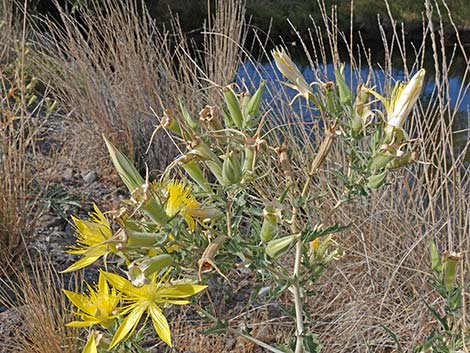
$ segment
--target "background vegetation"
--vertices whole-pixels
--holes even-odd
[[[301,29],[313,25],[307,14],[311,12],[317,23],[308,39],[301,35],[309,63],[317,79],[328,82],[326,55],[333,58],[332,66],[348,60],[356,76],[361,63],[370,68],[370,78],[374,79],[373,63],[367,42],[360,50],[361,60],[354,55],[340,54],[341,30],[349,28],[350,5],[338,0],[338,23],[329,20],[331,2],[326,2],[322,13],[314,2],[292,1],[247,1],[247,8],[221,4],[206,27],[212,34],[201,34],[201,21],[206,10],[202,1],[194,1],[194,9],[182,1],[161,1],[150,11],[163,12],[169,4],[178,14],[183,26],[163,13],[157,25],[130,3],[109,0],[80,7],[77,13],[57,12],[62,18],[63,26],[47,19],[39,25],[26,18],[27,26],[21,26],[20,16],[13,17],[13,2],[3,2],[0,37],[1,86],[0,145],[0,253],[18,255],[29,248],[39,226],[37,213],[42,202],[30,186],[32,179],[40,180],[43,187],[52,182],[69,167],[80,173],[96,171],[101,184],[119,185],[110,167],[101,135],[106,134],[143,169],[146,161],[156,173],[178,150],[161,130],[149,154],[144,154],[155,125],[159,124],[165,108],[176,109],[179,98],[184,97],[191,114],[196,116],[204,105],[220,102],[220,96],[211,87],[233,83],[239,62],[253,60],[244,50],[247,36],[253,36],[261,52],[268,56],[264,38],[254,36],[244,25],[244,15],[253,14],[253,23],[265,29],[273,16],[273,38],[280,32],[295,36],[285,18],[289,17]],[[464,62],[460,98],[468,93],[469,61],[464,44],[458,39],[449,43],[447,34],[470,21],[466,1],[448,1],[451,17],[441,1],[430,2],[426,14],[422,2],[394,1],[389,3],[390,15],[381,1],[355,0],[357,28],[375,23],[376,14],[380,12],[384,31],[392,27],[392,40],[381,42],[385,56],[379,64],[388,79],[384,90],[390,89],[395,81],[393,75],[397,54],[407,76],[419,68],[428,54],[434,59],[434,71],[430,78],[435,84],[427,102],[422,102],[407,127],[411,137],[417,139],[420,162],[395,175],[389,184],[366,203],[345,209],[331,217],[341,223],[352,223],[350,229],[335,238],[347,255],[329,271],[315,290],[318,294],[308,304],[312,317],[312,330],[320,335],[325,352],[391,352],[396,344],[384,327],[395,333],[406,351],[432,332],[437,320],[429,314],[424,299],[442,309],[445,304],[427,282],[430,269],[429,240],[434,239],[440,251],[464,252],[459,274],[463,283],[468,283],[470,256],[469,170],[465,160],[468,144],[467,123],[462,126],[465,143],[457,150],[453,127],[458,115],[459,104],[453,107],[449,103],[450,72],[456,63],[441,48],[451,44]],[[305,124],[304,118],[275,87],[268,88],[271,94],[263,109],[273,118],[270,128],[277,131],[278,143],[289,140],[294,172],[305,177],[305,167],[317,153],[316,144],[322,133],[319,122]],[[182,350],[213,352],[228,351],[253,352],[257,349],[230,335],[207,337],[194,332],[194,328],[203,329],[204,325],[177,311],[174,322],[175,346]],[[243,325],[245,314],[258,321],[252,329],[260,340],[286,336],[293,326],[269,308],[242,308],[237,324]],[[42,308],[55,306],[50,298],[57,298],[57,286],[43,287],[38,294],[24,277],[17,276],[28,290],[22,300],[1,300],[6,307],[29,305]],[[223,314],[233,310],[234,293],[251,290],[249,281],[240,282],[235,290],[215,279],[219,289],[212,298]],[[400,26],[393,27],[394,21],[402,19],[419,27],[420,36],[424,32],[425,40],[414,48],[412,61],[405,55],[407,23],[402,34]],[[69,317],[56,309],[50,325],[56,325],[58,348],[75,332],[61,330]],[[55,142],[49,153],[40,152],[37,132],[43,132],[44,124],[49,128],[47,136]],[[329,182],[329,169],[320,172],[311,192],[335,188]],[[195,46],[185,32],[195,28],[202,41]],[[319,210],[321,217],[329,217],[334,204],[324,203]],[[16,341],[10,337],[1,343],[9,350],[8,343],[21,341],[25,333],[19,329]],[[58,111],[52,116],[45,114],[52,100],[57,101]],[[345,160],[341,145],[334,145],[335,160]],[[261,188],[279,183],[278,176],[273,174]],[[54,330],[50,330],[41,337],[28,336],[28,342],[49,337]],[[30,315],[50,315],[50,311],[29,311]],[[38,87],[28,86],[33,76],[38,79]],[[468,296],[464,290],[463,305],[468,308]],[[83,184],[68,186],[83,191]],[[14,277],[9,269],[2,278]],[[461,327],[469,329],[464,317]],[[13,96],[9,93],[13,87],[18,87]]]

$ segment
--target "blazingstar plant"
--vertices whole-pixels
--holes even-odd
[[[238,93],[231,87],[224,87],[223,94],[225,101],[222,106],[204,106],[197,118],[189,113],[182,100],[177,109],[167,109],[158,128],[166,128],[183,148],[182,154],[167,167],[158,182],[140,175],[129,159],[105,139],[113,163],[131,196],[120,209],[102,213],[96,206],[90,221],[74,219],[78,243],[69,252],[83,256],[64,271],[73,271],[103,260],[106,270],[102,270],[96,288],[88,285],[88,294],[66,292],[81,319],[70,324],[92,327],[84,352],[131,350],[142,351],[138,341],[140,323],[152,322],[156,333],[166,344],[171,345],[170,327],[164,315],[166,306],[190,304],[189,298],[207,288],[203,283],[212,275],[221,276],[230,286],[235,268],[257,275],[252,276],[254,295],[249,299],[248,306],[259,300],[285,302],[278,299],[286,292],[291,302],[280,307],[295,324],[295,334],[291,341],[269,344],[249,335],[246,330],[218,317],[212,306],[195,305],[200,316],[214,324],[214,331],[228,331],[246,338],[272,352],[318,352],[322,348],[311,328],[310,316],[304,306],[307,297],[314,294],[314,284],[331,262],[341,257],[342,252],[333,235],[347,227],[320,218],[317,209],[329,198],[336,203],[330,213],[344,204],[364,196],[385,183],[387,174],[416,160],[418,155],[410,149],[411,142],[404,129],[406,120],[417,100],[423,84],[424,70],[419,71],[407,84],[397,84],[389,100],[364,85],[360,85],[355,93],[347,86],[342,67],[335,74],[335,82],[307,82],[284,49],[276,49],[273,54],[277,67],[288,80],[286,84],[298,91],[297,99],[304,99],[314,106],[312,118],[323,119],[323,140],[311,142],[317,144],[317,153],[307,165],[296,167],[291,163],[291,147],[286,143],[278,145],[275,138],[265,129],[262,99],[265,82],[251,95],[247,92]],[[337,144],[343,147],[348,163],[335,163],[330,150]],[[329,168],[329,182],[339,187],[325,189],[317,182],[324,168]],[[118,274],[107,262],[107,258],[117,258],[118,266],[126,275]],[[376,108],[373,97],[379,97],[385,106],[384,112]],[[152,319],[143,321],[143,315]]]

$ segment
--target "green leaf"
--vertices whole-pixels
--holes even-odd
[[[198,331],[198,333],[205,334],[221,333],[225,333],[229,327],[229,323],[227,320],[223,320],[217,319],[216,325],[211,327],[207,329],[202,331]]]
[[[433,271],[440,275],[442,271],[442,264],[440,256],[435,243],[432,239],[430,242],[431,260],[431,267]]]
[[[312,229],[308,229],[302,232],[301,237],[304,242],[310,242],[322,236],[339,232],[343,231],[349,228],[352,225],[341,226],[337,224],[334,225],[326,228],[318,227]]]
[[[322,346],[320,343],[316,334],[308,334],[304,336],[303,341],[303,345],[305,353],[320,353],[321,351]]]
[[[424,303],[436,319],[441,325],[442,327],[445,331],[449,331],[449,327],[446,321],[446,316],[442,317],[438,314],[436,310],[425,301],[424,302]]]
[[[398,353],[402,353],[403,352],[399,341],[398,338],[394,332],[389,329],[389,328],[384,325],[380,324],[380,325],[389,335],[392,338],[396,345],[397,351]]]

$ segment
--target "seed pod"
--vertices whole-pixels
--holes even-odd
[[[174,120],[174,112],[170,109],[165,109],[162,121],[162,126],[167,129],[175,133],[179,136],[181,136],[181,130],[179,124],[175,118]]]
[[[227,106],[229,110],[231,118],[233,122],[237,128],[241,128],[243,124],[243,118],[239,102],[233,90],[229,88],[224,89],[224,94]]]
[[[436,246],[435,242],[431,240],[430,244],[431,250],[431,269],[436,272],[440,274],[441,274],[442,268],[442,264],[440,256]]]
[[[207,105],[200,111],[199,116],[199,118],[200,122],[206,126],[208,130],[214,131],[215,130],[221,130],[223,129],[221,113],[219,108],[215,106],[211,106]]]
[[[190,128],[191,130],[195,131],[195,132],[199,130],[199,126],[198,125],[191,116],[189,112],[182,101],[183,100],[179,100],[180,109],[183,116],[183,117]]]
[[[258,115],[261,104],[262,97],[264,89],[266,85],[266,81],[262,81],[259,87],[255,93],[250,99],[248,102],[246,109],[246,118],[254,117],[254,116]],[[247,121],[244,122],[247,123]]]
[[[276,258],[283,254],[295,241],[297,241],[299,234],[292,234],[294,235],[290,235],[277,239],[271,240],[266,246],[265,251],[267,255],[273,258]]]
[[[205,164],[211,172],[216,178],[221,185],[224,185],[225,183],[222,173],[222,164],[220,163],[215,162],[211,160],[207,160],[203,162],[205,163]]]
[[[338,90],[340,101],[343,104],[351,105],[352,101],[352,93],[346,82],[344,72],[345,65],[343,64],[338,68],[340,69],[335,72],[336,84]]]
[[[204,176],[202,171],[197,163],[196,163],[190,158],[187,157],[181,160],[180,159],[180,164],[183,168],[198,185],[205,191],[212,194],[212,190],[209,184]]]
[[[255,163],[256,163],[256,155],[254,143],[254,139],[252,138],[248,138],[245,142],[244,156],[244,160],[242,169],[243,175],[243,180],[247,182],[253,179]]]
[[[387,171],[385,171],[383,172],[378,174],[372,175],[368,178],[368,184],[371,189],[376,189],[380,188],[383,184],[385,180],[386,174],[387,176]]]
[[[136,286],[141,286],[150,282],[150,276],[155,273],[159,272],[171,265],[172,261],[172,257],[167,254],[161,254],[150,258],[138,259],[131,263],[128,267],[128,277],[132,284]]]
[[[387,166],[389,162],[391,162],[394,158],[394,156],[384,152],[379,152],[379,153],[372,157],[372,159],[369,164],[368,169],[373,172],[380,171]]]
[[[223,185],[226,186],[237,184],[240,182],[243,175],[242,172],[242,168],[240,160],[238,154],[236,150],[232,150],[227,152],[222,167],[222,175]]]
[[[260,233],[260,237],[262,242],[269,242],[274,236],[277,230],[278,215],[279,211],[273,206],[263,208],[263,221]]]
[[[411,152],[407,152],[402,155],[399,157],[395,158],[390,162],[387,164],[386,168],[389,169],[397,169],[410,164],[414,163],[418,158],[418,154],[415,150]]]
[[[163,207],[157,199],[147,193],[148,188],[148,184],[129,160],[127,157],[118,150],[103,136],[112,161],[119,175],[131,194],[140,194],[144,196],[144,202],[140,203],[140,208],[155,222],[160,225],[164,225],[168,221],[168,217]]]
[[[455,289],[455,283],[458,265],[462,257],[461,253],[449,252],[444,252],[443,256],[444,280],[444,284],[449,294]]]
[[[216,163],[221,165],[220,159],[219,158],[208,145],[201,140],[199,139],[194,139],[192,143],[191,144],[191,148],[197,153],[195,153],[198,157],[202,157],[203,160],[210,160]]]

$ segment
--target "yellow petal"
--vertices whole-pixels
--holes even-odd
[[[79,293],[78,293],[63,289],[63,292],[72,303],[72,304],[78,308],[82,311],[88,313],[88,307],[89,299],[86,295]]]
[[[181,284],[176,284],[176,285],[160,288],[158,295],[162,298],[186,298],[198,293],[208,287],[205,285]]]
[[[159,307],[155,305],[150,305],[149,310],[150,314],[154,328],[160,338],[164,342],[169,346],[172,347],[171,338],[171,334],[168,322],[166,318],[161,311]]]
[[[100,256],[96,256],[90,257],[87,256],[77,261],[73,264],[63,271],[60,272],[62,273],[66,273],[74,271],[81,269],[90,265],[96,261],[100,258]]]
[[[108,294],[109,292],[109,287],[105,277],[102,271],[101,270],[99,274],[98,287],[98,292]]]
[[[91,321],[91,320],[89,321],[73,321],[69,323],[68,323],[64,326],[70,327],[74,327],[79,328],[91,326],[97,324],[101,323],[100,322],[99,320],[95,320]]]
[[[138,306],[133,309],[129,314],[123,321],[117,330],[109,346],[108,350],[113,350],[111,349],[124,339],[132,334],[136,328],[146,308],[144,307]]]
[[[116,274],[105,272],[104,271],[104,275],[111,285],[119,291],[124,293],[129,296],[141,297],[141,290],[138,288],[132,285],[132,283],[128,280]]]
[[[83,350],[82,353],[98,353],[97,351],[95,338],[94,331],[91,331],[88,337],[88,339],[86,345],[85,345]]]

